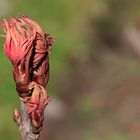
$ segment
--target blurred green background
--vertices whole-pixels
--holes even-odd
[[[45,112],[45,116],[44,127],[41,136],[41,140],[124,140],[139,140],[140,136],[140,76],[139,72],[140,68],[140,8],[140,0],[73,0],[69,1],[63,0],[0,0],[0,16],[1,22],[3,17],[9,18],[11,16],[26,15],[36,21],[49,33],[55,36],[56,41],[53,46],[52,52],[50,56],[50,79],[47,90],[52,99]],[[3,41],[1,38],[0,43],[1,44],[0,51],[0,140],[21,140],[19,132],[17,127],[12,119],[12,113],[15,108],[20,108],[18,98],[15,89],[15,84],[12,75],[12,65],[6,57],[3,51]]]

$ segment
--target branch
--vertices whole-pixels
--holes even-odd
[[[27,112],[27,107],[25,103],[21,100],[20,99],[21,109],[21,114],[17,113],[17,110],[14,116],[14,119],[17,124],[19,128],[19,130],[23,140],[39,140],[40,135],[39,131],[38,133],[33,133],[32,129],[33,130],[30,117],[29,116]]]

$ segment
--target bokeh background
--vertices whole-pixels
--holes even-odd
[[[0,0],[0,21],[4,17],[8,18],[11,16],[26,15],[38,22],[44,29],[46,31],[55,36],[56,41],[53,46],[52,52],[50,56],[50,79],[47,90],[52,99],[45,112],[45,116],[44,127],[41,136],[41,140],[124,140],[140,140],[140,0],[70,0],[72,1],[64,0]],[[15,84],[12,75],[12,65],[6,57],[3,51],[3,41],[1,38],[0,43],[1,47],[0,48],[0,140],[17,140],[21,139],[18,129],[12,119],[12,113],[15,108],[20,108],[18,98],[15,89]]]

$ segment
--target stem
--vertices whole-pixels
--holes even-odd
[[[35,134],[32,132],[32,127],[30,118],[27,113],[27,108],[25,104],[22,100],[20,100],[21,108],[21,117],[19,127],[20,132],[23,140],[39,140],[40,133],[39,135],[39,133]]]

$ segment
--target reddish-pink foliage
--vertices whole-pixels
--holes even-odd
[[[29,116],[30,115],[32,123],[36,129],[42,126],[42,123],[44,111],[45,106],[48,104],[49,98],[45,89],[46,84],[47,85],[49,77],[49,54],[53,42],[53,38],[49,34],[44,32],[43,30],[36,22],[25,16],[21,16],[23,17],[15,18],[10,18],[10,19],[9,23],[6,19],[3,19],[3,21],[0,25],[3,29],[5,33],[4,38],[5,39],[4,50],[7,56],[11,61],[14,67],[13,72],[14,79],[16,83],[16,88],[21,98],[25,103],[27,106]],[[18,118],[18,113],[16,110],[14,113],[14,118]]]

